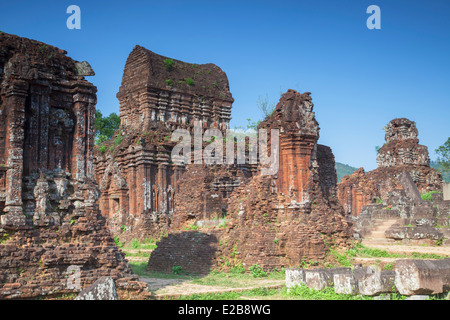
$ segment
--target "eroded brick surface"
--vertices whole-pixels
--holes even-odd
[[[265,270],[271,270],[297,266],[304,261],[315,261],[319,263],[324,261],[331,246],[346,246],[352,236],[352,227],[345,219],[343,210],[336,197],[336,173],[334,167],[334,157],[330,148],[317,144],[319,128],[314,116],[313,107],[309,93],[302,94],[290,89],[282,97],[273,115],[261,123],[259,128],[280,130],[279,172],[274,175],[261,175],[261,162],[256,173],[242,180],[242,184],[235,189],[228,198],[226,226],[210,231],[200,231],[214,234],[218,241],[214,245],[216,252],[213,259],[208,262],[197,259],[199,265],[209,265],[213,268],[229,269],[235,267],[250,267],[257,264]],[[202,212],[202,206],[206,204],[202,197],[209,196],[206,180],[213,181],[215,176],[227,176],[227,167],[190,168],[192,174],[183,177],[186,187],[181,210],[174,213],[174,222],[178,217],[184,225],[190,220],[195,221]],[[162,255],[151,255],[149,269],[157,265],[159,270],[170,271],[177,261],[169,261]],[[175,241],[169,242],[162,239],[161,243],[167,251],[182,257],[184,252],[176,250],[178,246]],[[209,215],[207,210],[203,218],[214,218],[218,215]],[[229,166],[228,172],[234,172]],[[189,191],[193,192],[190,200]]]
[[[66,52],[46,44],[12,35],[0,33],[0,152],[0,214],[1,222],[0,235],[1,239],[0,250],[0,298],[30,298],[78,292],[101,276],[110,276],[116,279],[127,279],[131,292],[140,293],[144,287],[138,282],[105,226],[105,222],[99,213],[97,202],[99,191],[94,179],[93,163],[94,119],[96,99],[96,88],[82,76],[94,74],[88,63],[79,63],[66,56]],[[79,270],[78,276],[80,287],[68,285],[67,281],[74,270]]]
[[[101,192],[100,203],[101,212],[107,219],[112,230],[124,239],[154,237],[168,231],[173,217],[176,199],[178,198],[179,210],[184,212],[174,221],[178,226],[191,212],[199,218],[205,215],[222,214],[222,208],[226,209],[226,198],[236,185],[240,183],[238,179],[227,174],[210,179],[210,175],[195,177],[195,169],[187,172],[194,177],[180,181],[181,177],[186,170],[186,165],[172,159],[171,152],[176,143],[171,141],[171,133],[177,129],[186,129],[193,135],[195,122],[203,132],[208,129],[217,129],[224,133],[228,129],[233,99],[230,92],[226,74],[214,64],[192,64],[159,55],[137,45],[127,59],[119,92],[121,127],[111,141],[105,144],[106,150],[96,152],[96,178],[99,183]],[[125,225],[127,232],[122,232]]]

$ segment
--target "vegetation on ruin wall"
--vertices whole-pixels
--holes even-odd
[[[450,171],[446,171],[440,164],[434,161],[431,161],[429,166],[441,172],[444,180],[445,182],[450,183]]]

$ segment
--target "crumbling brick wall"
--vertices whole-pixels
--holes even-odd
[[[123,255],[116,246],[112,237],[104,226],[104,221],[97,210],[98,188],[94,181],[93,160],[94,119],[97,88],[83,78],[94,74],[86,62],[77,62],[66,56],[66,52],[38,41],[0,33],[0,103],[1,127],[6,129],[2,134],[1,144],[0,197],[1,206],[0,247],[0,298],[30,298],[79,292],[81,288],[67,286],[67,278],[72,267],[80,270],[79,278],[81,287],[89,285],[102,275],[110,275],[128,285],[132,291],[143,289],[131,271]]]
[[[159,242],[157,247],[150,257],[147,269],[152,271],[161,272],[175,272],[192,274],[197,275],[204,275],[209,273],[216,265],[216,260],[219,255],[218,253],[220,249],[219,242],[217,235],[220,234],[220,231],[205,232],[197,231],[175,231],[164,238]]]
[[[228,200],[231,196],[234,190],[241,185],[245,185],[251,177],[253,173],[247,166],[227,165],[200,165],[192,164],[187,166],[186,172],[182,176],[179,182],[179,189],[175,198],[175,211],[171,226],[171,230],[179,230],[190,225],[202,220],[213,220],[227,217],[228,213]]]

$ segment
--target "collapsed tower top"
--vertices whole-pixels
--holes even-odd
[[[390,121],[384,129],[385,131],[385,139],[386,143],[379,149],[377,160],[378,167],[393,167],[407,165],[424,166],[429,167],[430,160],[427,147],[419,144],[418,133],[415,122],[405,118],[398,118]]]

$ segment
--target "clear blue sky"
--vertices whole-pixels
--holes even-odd
[[[89,61],[97,75],[88,79],[98,87],[98,109],[107,114],[118,111],[117,95],[126,58],[137,43],[159,54],[194,63],[215,63],[227,73],[234,98],[232,127],[245,125],[247,118],[258,119],[263,116],[255,105],[259,96],[268,95],[270,100],[278,102],[281,91],[285,92],[288,88],[311,92],[317,119],[321,127],[319,143],[332,147],[337,161],[368,170],[376,168],[375,146],[384,144],[383,128],[392,118],[403,117],[416,121],[419,132],[420,143],[428,146],[432,160],[436,158],[434,150],[450,137],[450,0],[404,0],[228,1],[135,1],[98,1],[64,0],[50,1],[0,0],[0,30],[45,42],[68,51],[68,55],[77,60]],[[75,4],[81,8],[81,30],[70,30],[66,28],[67,6]],[[381,8],[381,30],[370,30],[366,27],[367,7],[373,3]]]

